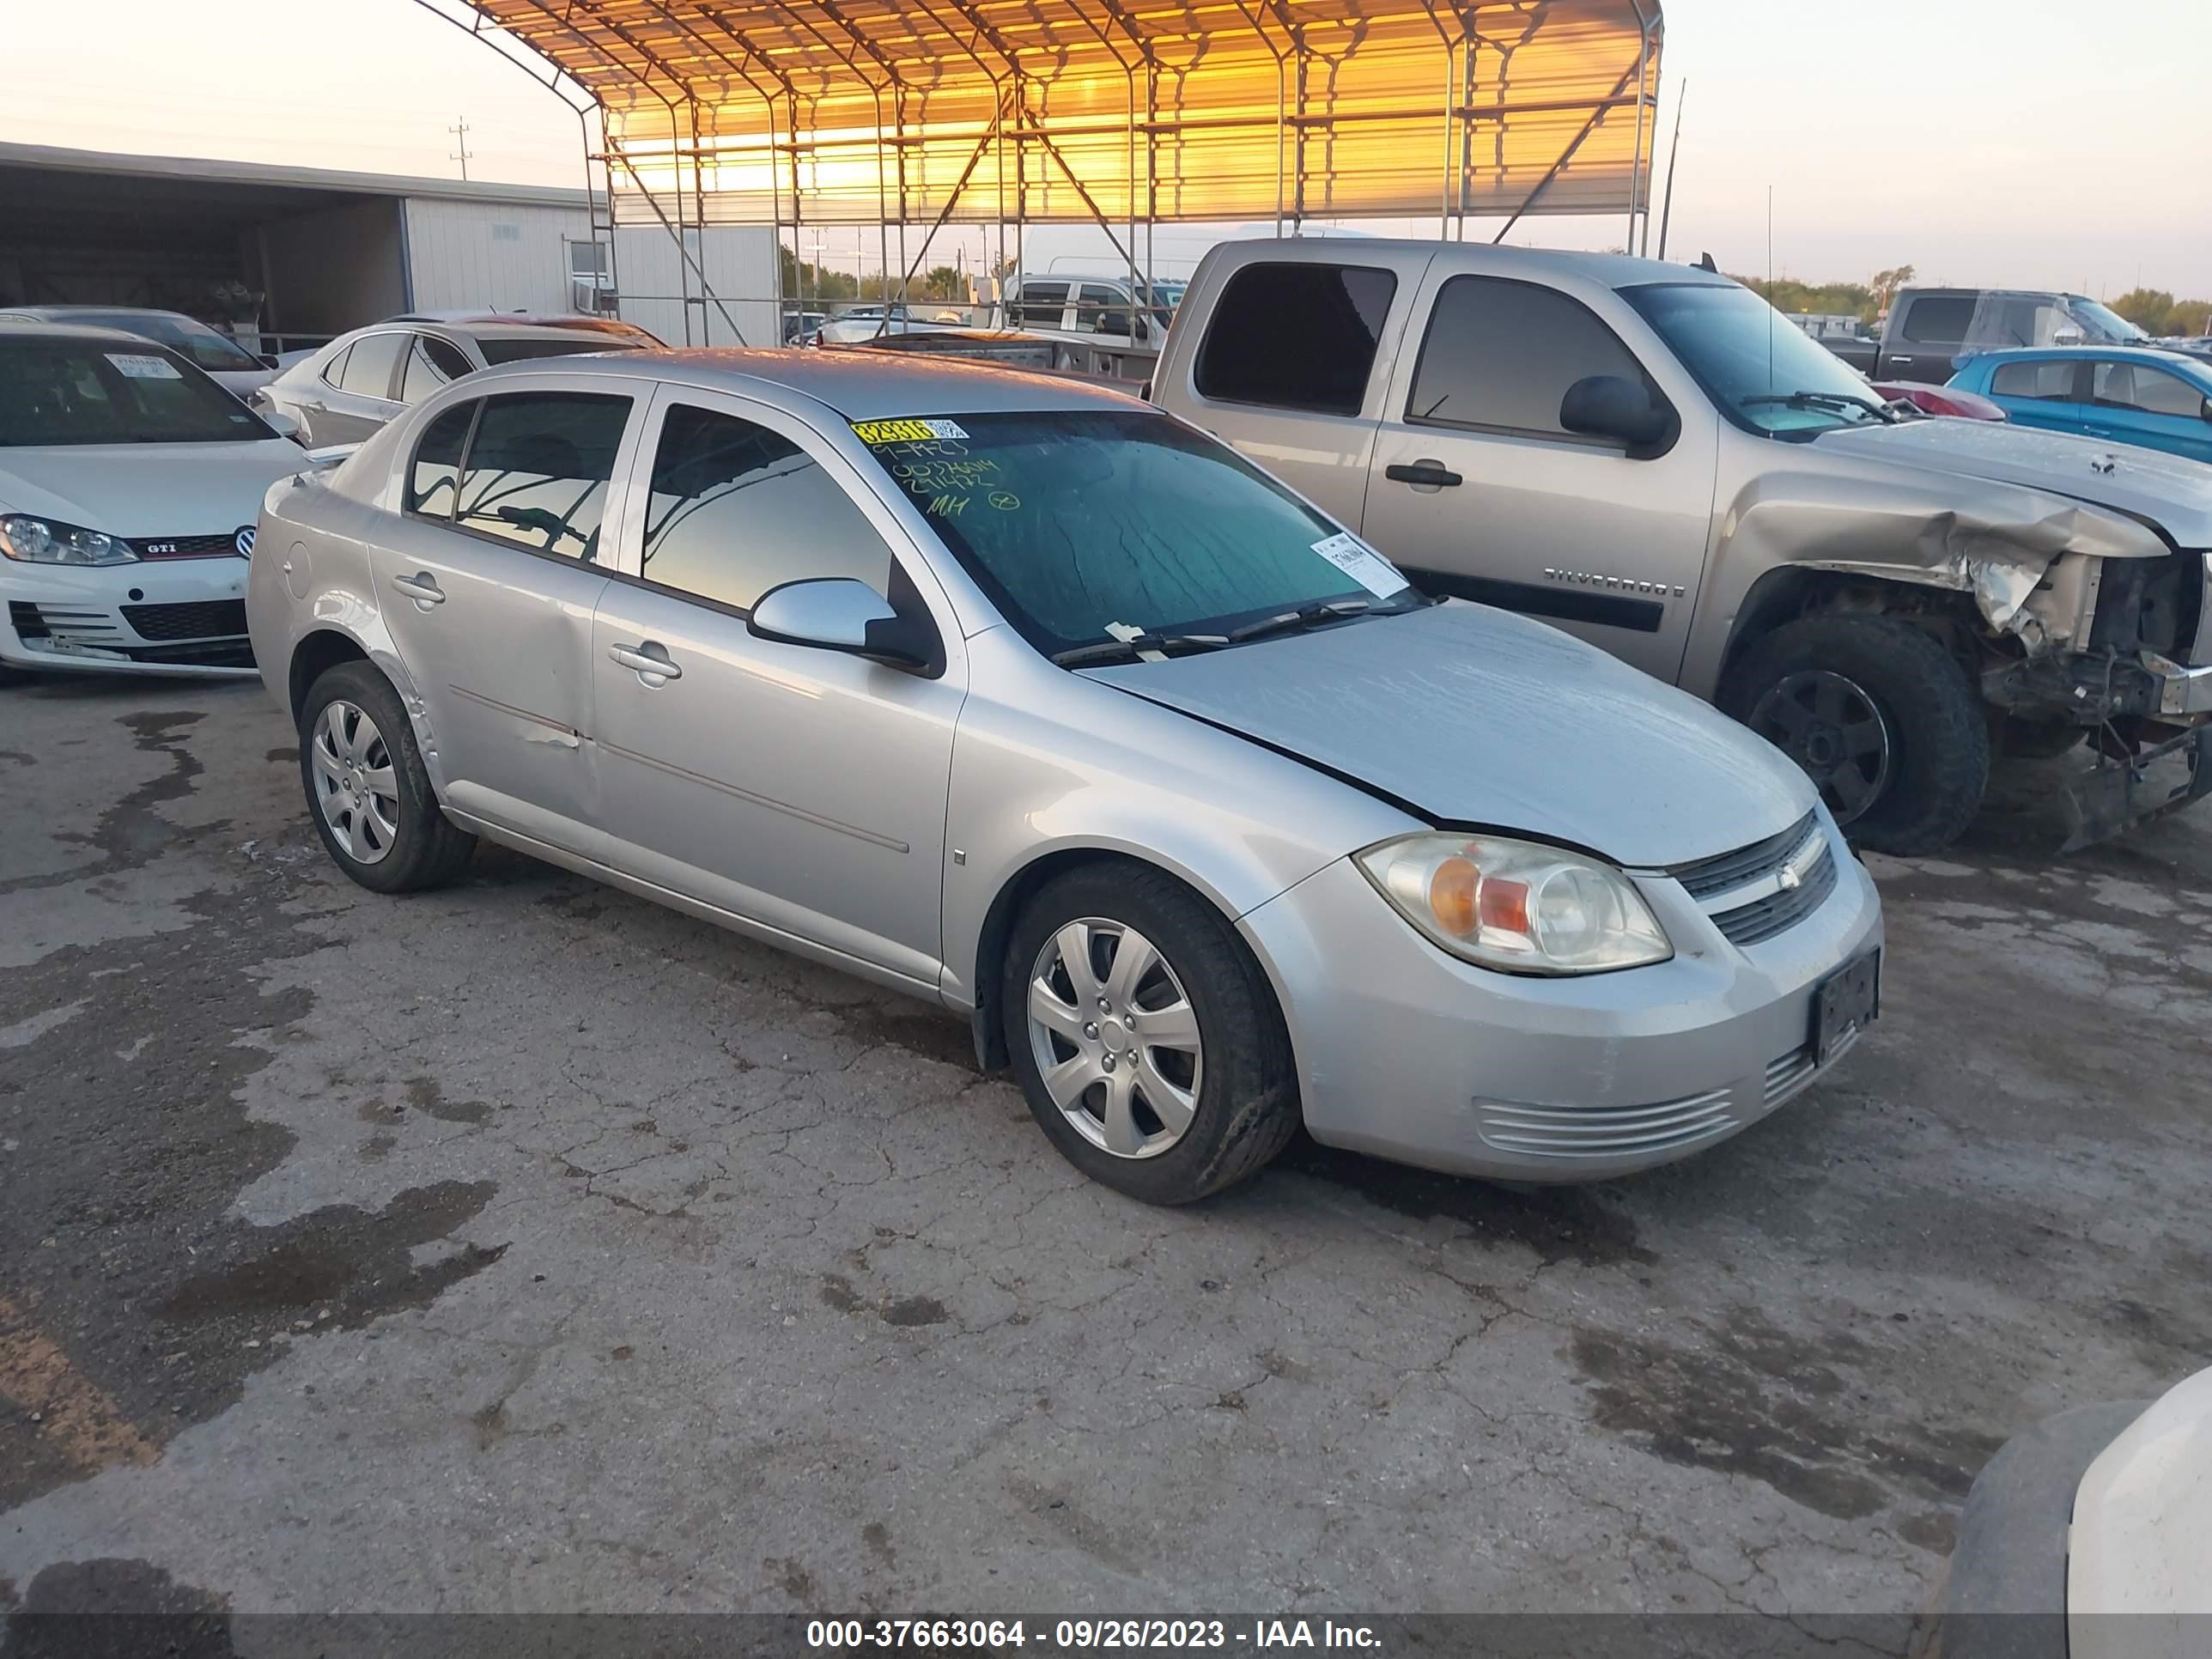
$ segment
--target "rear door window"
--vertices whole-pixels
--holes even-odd
[[[851,577],[887,593],[892,558],[889,546],[842,486],[794,442],[768,428],[732,415],[677,403],[667,409],[653,465],[641,574],[653,584],[736,610],[749,611],[764,592],[784,582],[810,578]]]
[[[2077,364],[2071,361],[2057,361],[2006,362],[1997,367],[1991,376],[1992,395],[2035,400],[2074,401]]]
[[[1579,301],[1554,289],[1519,281],[1468,276],[1453,277],[1441,288],[1423,344],[1406,416],[1408,422],[1567,437],[1559,418],[1568,387],[1589,375],[1610,375],[1644,384],[1643,367],[1610,328]]]
[[[403,374],[401,400],[409,404],[418,402],[447,384],[471,372],[473,367],[458,347],[437,337],[413,335]]]
[[[1908,303],[1902,327],[1903,338],[1914,343],[1956,344],[1966,342],[1978,301],[1973,296],[1915,298]]]
[[[1198,392],[1209,399],[1343,415],[1357,415],[1361,408],[1397,280],[1389,270],[1347,265],[1286,262],[1255,264],[1236,272],[1224,286],[1194,367]]]
[[[418,444],[410,471],[404,505],[408,512],[440,519],[451,519],[455,503],[455,485],[471,428],[480,404],[471,402],[449,409],[431,422]]]
[[[486,399],[466,450],[455,522],[461,527],[546,555],[595,562],[614,461],[633,403],[629,397],[549,392],[520,393]]]
[[[355,343],[348,355],[337,385],[350,393],[379,399],[391,398],[392,377],[402,351],[412,336],[394,331],[367,335]]]

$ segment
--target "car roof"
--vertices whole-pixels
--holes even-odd
[[[125,344],[141,353],[150,348],[158,350],[168,349],[161,343],[125,331],[85,324],[46,319],[21,320],[0,314],[0,337],[41,339],[79,339],[102,344]]]
[[[1661,283],[1737,286],[1732,277],[1691,265],[1618,254],[1571,250],[1445,242],[1428,239],[1363,237],[1255,238],[1218,244],[1217,252],[1233,254],[1244,262],[1263,262],[1289,259],[1358,265],[1363,253],[1414,254],[1456,251],[1476,252],[1499,256],[1533,273],[1577,277],[1614,288]]]
[[[786,390],[826,405],[848,420],[1090,409],[1121,410],[1148,407],[1126,393],[1079,381],[987,363],[939,360],[883,352],[848,352],[801,349],[698,348],[568,357],[553,361],[496,366],[470,378],[472,386],[537,371],[653,380],[757,396]]]
[[[199,320],[183,313],[165,308],[118,305],[71,304],[0,306],[0,311],[9,315],[62,323],[86,314],[157,317],[196,323]]]
[[[2152,366],[2168,368],[2179,366],[2191,367],[2203,372],[2208,367],[2204,359],[2197,354],[2160,347],[2118,345],[2078,345],[1993,349],[1973,353],[1972,361],[2061,361],[2084,360],[2138,362]]]
[[[373,332],[410,332],[425,330],[465,335],[478,340],[520,339],[574,342],[586,337],[591,331],[518,321],[465,321],[408,317],[386,319],[356,329],[337,338],[346,340]],[[621,337],[607,335],[610,349],[623,349]]]

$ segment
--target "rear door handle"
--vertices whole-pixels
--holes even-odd
[[[434,577],[428,572],[418,572],[415,575],[394,577],[392,585],[395,589],[413,599],[420,608],[426,609],[432,605],[442,604],[446,598]]]
[[[1388,479],[1427,489],[1457,486],[1463,482],[1461,475],[1432,460],[1423,459],[1409,464],[1391,464],[1386,466],[1385,475]]]
[[[648,685],[682,678],[683,669],[669,658],[665,648],[654,641],[648,641],[635,646],[617,644],[611,647],[609,654],[611,660],[638,673]]]

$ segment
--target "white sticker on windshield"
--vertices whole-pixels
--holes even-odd
[[[1366,590],[1379,598],[1388,598],[1405,590],[1410,585],[1395,568],[1349,532],[1342,532],[1311,545],[1314,551],[1331,562]]]
[[[107,360],[127,378],[151,380],[179,380],[182,377],[175,366],[161,356],[119,353],[107,353]]]

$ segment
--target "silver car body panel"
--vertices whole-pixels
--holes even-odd
[[[1133,406],[1117,392],[999,369],[843,354],[715,351],[497,368],[411,409],[337,468],[270,492],[252,574],[248,616],[271,693],[290,697],[294,653],[317,630],[343,637],[393,677],[449,815],[477,832],[772,943],[964,1012],[994,994],[1000,964],[981,956],[1004,897],[1044,860],[1116,853],[1169,870],[1238,923],[1281,998],[1316,1133],[1424,1164],[1530,1179],[1585,1179],[1686,1155],[1756,1119],[1747,1090],[1777,1105],[1810,1071],[1769,1066],[1806,1048],[1814,982],[1881,939],[1878,901],[1793,768],[1706,710],[1542,628],[1464,605],[1379,619],[1153,666],[1219,668],[1206,684],[1168,673],[1072,672],[1049,663],[1008,626],[851,429],[854,420],[985,410]],[[886,541],[941,637],[945,664],[936,678],[750,635],[739,614],[684,599],[639,578],[653,433],[674,400],[737,412],[787,434],[842,485]],[[1672,962],[1580,980],[1535,981],[1476,969],[1429,945],[1356,870],[1350,854],[1447,816],[1428,802],[1484,808],[1499,828],[1621,852],[1676,945]],[[592,568],[483,543],[489,566],[428,611],[392,581],[426,567],[458,533],[399,514],[404,465],[422,428],[451,403],[507,390],[583,388],[635,397]],[[1844,873],[1802,922],[1760,945],[1732,945],[1674,878],[1644,865],[1730,852],[1811,812]],[[1354,723],[1431,695],[1449,706],[1415,724],[1469,732],[1436,767],[1514,772],[1491,788],[1420,778],[1418,732],[1363,761],[1349,750]],[[1624,1139],[1600,1124],[1598,1157],[1568,1137],[1475,1126],[1479,1100],[1573,1117],[1583,1099],[1632,1120]],[[1731,1102],[1679,1133],[1636,1127],[1635,1115],[1722,1090]],[[1341,682],[1339,710],[1286,688],[1303,663]],[[672,680],[615,659],[651,644],[684,671]],[[542,657],[514,682],[485,679],[484,659]],[[587,586],[552,599],[534,567],[550,562]],[[1580,774],[1551,807],[1542,777],[1573,768]],[[1479,643],[1493,665],[1445,661]],[[1561,680],[1532,696],[1517,673]],[[456,638],[426,645],[431,617]],[[1392,679],[1408,652],[1426,667]]]

